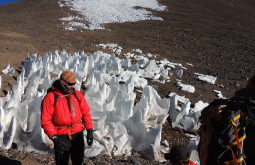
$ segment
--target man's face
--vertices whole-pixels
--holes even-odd
[[[77,83],[68,83],[64,81],[62,81],[64,86],[69,90],[67,91],[71,91],[75,88],[75,84]]]

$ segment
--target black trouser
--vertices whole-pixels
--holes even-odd
[[[55,143],[61,143],[61,146],[63,143],[65,147],[55,147],[59,145],[58,144],[54,144],[55,155],[56,165],[68,165],[69,157],[71,154],[72,165],[82,165],[83,160],[84,156],[84,143],[83,132],[79,132],[72,135],[72,140],[69,139],[68,135],[60,135],[58,136],[59,140]]]

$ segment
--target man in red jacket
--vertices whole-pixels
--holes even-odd
[[[91,146],[93,142],[93,126],[90,112],[90,108],[85,98],[81,92],[75,90],[76,78],[72,72],[68,71],[64,71],[61,75],[59,79],[52,83],[52,87],[48,89],[47,93],[42,102],[41,111],[42,109],[41,120],[41,125],[48,137],[52,140],[54,144],[55,155],[56,165],[68,165],[69,157],[71,155],[72,165],[81,165],[83,161],[84,153],[84,147],[83,130],[86,129],[87,131],[87,137],[86,137],[88,145]]]

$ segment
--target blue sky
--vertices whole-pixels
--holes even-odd
[[[18,1],[20,0],[0,0],[0,5],[2,5],[7,4],[13,2]]]

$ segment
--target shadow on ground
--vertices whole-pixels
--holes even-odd
[[[1,156],[0,157],[0,164],[3,165],[20,165],[22,164],[18,161],[9,159],[5,157]]]

